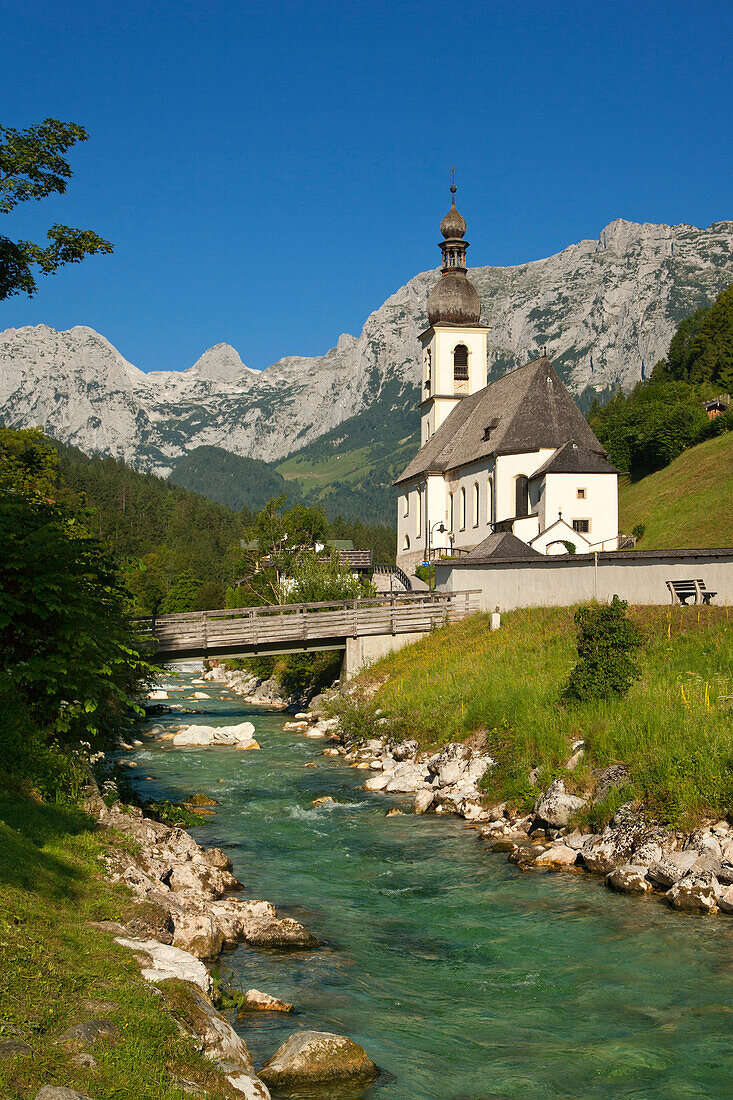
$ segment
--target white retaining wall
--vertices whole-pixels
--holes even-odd
[[[525,562],[436,562],[436,591],[478,590],[481,609],[489,611],[538,606],[569,606],[593,600],[608,602],[616,595],[634,605],[644,604],[657,605],[672,602],[665,581],[673,580],[702,579],[707,590],[716,590],[713,604],[733,606],[733,548],[688,550],[630,551],[544,558]]]

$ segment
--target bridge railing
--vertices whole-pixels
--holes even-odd
[[[159,653],[193,652],[223,652],[227,649],[254,649],[271,645],[344,638],[368,635],[427,631],[465,617],[477,608],[479,591],[453,593],[409,593],[362,599],[191,612],[137,620],[139,630],[154,639]]]

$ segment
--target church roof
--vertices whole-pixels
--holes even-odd
[[[573,441],[569,441],[564,444],[532,475],[531,480],[551,473],[582,473],[595,474],[620,473],[603,454],[601,454]]]
[[[460,560],[465,561],[490,558],[494,561],[508,560],[507,561],[527,560],[544,557],[544,556],[512,533],[505,531],[495,531],[474,548],[469,554],[463,556]]]
[[[395,484],[431,473],[444,473],[495,455],[531,452],[543,448],[556,449],[571,440],[595,454],[604,455],[604,450],[545,355],[495,380],[476,393],[461,399],[443,423],[408,465]]]

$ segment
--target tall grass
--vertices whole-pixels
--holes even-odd
[[[671,822],[733,812],[733,614],[726,608],[631,608],[630,615],[640,626],[646,639],[641,657],[642,677],[624,699],[562,706],[559,694],[577,658],[572,608],[522,610],[504,616],[499,632],[490,633],[488,616],[480,615],[438,631],[371,667],[361,679],[379,684],[373,706],[383,708],[403,733],[417,737],[426,748],[480,733],[499,764],[488,779],[489,793],[521,802],[532,794],[526,777],[532,768],[541,768],[541,782],[561,773],[579,788],[591,785],[592,770],[623,761],[631,770],[634,792],[659,816]],[[574,740],[585,740],[584,763],[571,774],[563,771]]]

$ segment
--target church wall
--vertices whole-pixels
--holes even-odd
[[[497,471],[496,476],[497,486],[496,517],[497,521],[515,516],[515,480],[518,475],[524,475],[530,477],[555,452],[555,448],[544,448],[537,451],[513,455],[502,455],[497,458],[496,463]],[[518,537],[524,537],[517,532]]]
[[[629,551],[558,557],[548,556],[529,562],[462,565],[436,562],[436,590],[448,592],[474,590],[480,591],[479,603],[482,610],[493,611],[497,606],[503,611],[536,606],[571,606],[596,599],[602,603],[610,602],[614,594],[634,605],[670,605],[670,596],[665,581],[702,577],[708,589],[716,591],[715,604],[733,603],[733,550],[701,550]]]
[[[543,528],[548,527],[558,519],[558,513],[562,511],[562,518],[572,527],[573,520],[588,520],[590,530],[581,534],[594,549],[615,549],[617,545],[618,527],[618,505],[617,474],[546,474],[543,496],[544,516],[540,516]],[[583,499],[578,498],[578,490],[584,491],[585,495]]]
[[[491,533],[492,516],[488,515],[488,482],[491,477],[493,487],[493,462],[488,466],[484,464],[478,464],[462,469],[460,475],[450,480],[447,490],[454,492],[454,547],[461,549],[472,549]],[[466,493],[466,505],[465,526],[461,527],[461,509],[460,505],[461,489]],[[446,526],[448,526],[450,510],[448,496],[446,492]],[[478,517],[475,508],[475,488],[478,484]]]

